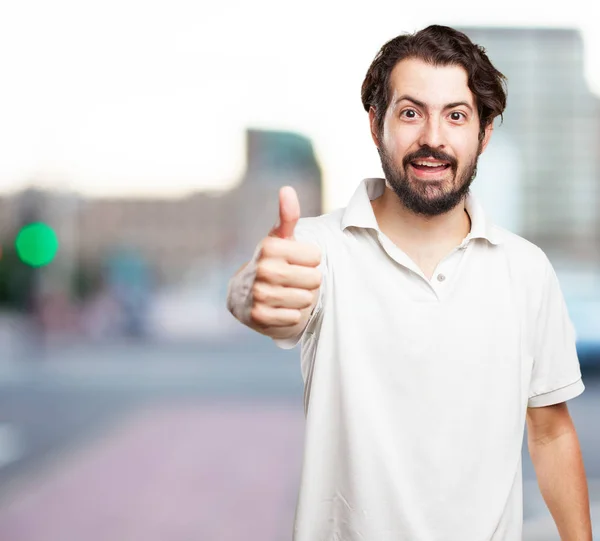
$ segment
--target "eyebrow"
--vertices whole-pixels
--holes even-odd
[[[427,105],[423,102],[412,97],[408,95],[402,95],[395,100],[394,105],[395,107],[402,101],[409,101],[421,108],[427,109]],[[472,113],[473,108],[468,102],[464,101],[456,101],[458,102],[447,103],[443,108],[443,110],[448,110],[460,106],[464,106],[468,108]]]

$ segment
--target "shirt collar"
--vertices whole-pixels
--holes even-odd
[[[355,191],[344,211],[341,223],[342,231],[349,227],[368,228],[380,231],[370,200],[375,199],[383,194],[385,189],[385,180],[381,178],[369,178],[362,181]],[[482,207],[473,194],[469,193],[465,201],[465,206],[471,220],[471,230],[463,242],[478,238],[482,238],[495,245],[500,244],[501,240],[494,226],[487,217]]]
[[[482,206],[475,196],[471,192],[466,196],[465,205],[466,210],[471,220],[471,229],[465,240],[466,241],[478,238],[482,238],[495,245],[501,244],[502,240],[498,233],[497,229],[491,221],[486,215]]]

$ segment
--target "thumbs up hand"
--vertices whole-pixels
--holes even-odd
[[[300,216],[300,205],[295,190],[290,187],[282,187],[279,193],[279,219],[277,224],[260,243],[252,265],[248,265],[240,271],[242,275],[238,289],[248,291],[249,295],[245,296],[245,310],[236,310],[230,301],[230,310],[240,321],[255,330],[276,339],[296,337],[303,330],[317,301],[322,277],[318,267],[321,261],[321,251],[317,246],[295,240],[294,231]],[[235,292],[229,297],[235,297]]]

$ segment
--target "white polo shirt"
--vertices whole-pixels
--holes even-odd
[[[320,217],[301,219],[296,230],[296,238],[318,244],[323,252],[323,282],[319,303],[299,340],[275,342],[288,349],[301,340],[301,365],[305,388],[306,424],[304,458],[294,529],[294,541],[518,541],[522,534],[522,478],[521,453],[527,409],[562,402],[580,394],[584,389],[575,348],[574,333],[555,273],[544,252],[526,240],[489,223],[472,195],[466,205],[472,224],[470,235],[439,264],[431,280],[379,229],[370,201],[384,192],[383,179],[369,179],[360,184],[347,208]]]

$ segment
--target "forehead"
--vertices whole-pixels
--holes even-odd
[[[460,65],[435,66],[418,59],[410,58],[399,62],[392,71],[389,82],[392,98],[390,104],[394,104],[396,97],[404,95],[408,95],[434,108],[442,107],[447,104],[464,101],[475,107],[475,99],[468,86],[468,78],[466,70]]]

